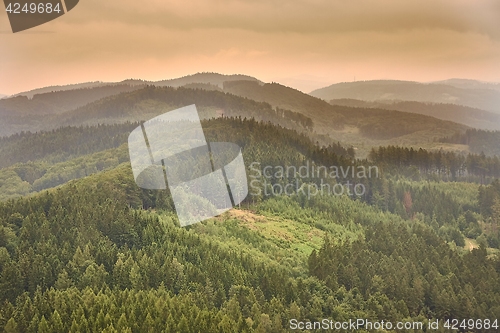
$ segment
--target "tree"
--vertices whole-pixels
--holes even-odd
[[[411,218],[412,216],[412,212],[413,202],[411,194],[408,190],[404,192],[403,203],[407,216]]]
[[[18,325],[15,320],[14,318],[10,318],[4,328],[4,332],[7,333],[20,333],[19,328],[18,330]]]
[[[43,315],[39,323],[38,328],[38,333],[51,333],[51,330],[49,324]]]

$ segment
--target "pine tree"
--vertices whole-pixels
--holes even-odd
[[[53,331],[58,332],[63,332],[64,330],[64,326],[58,311],[56,310],[55,309],[50,319],[50,323],[53,330]]]
[[[43,315],[39,323],[38,328],[38,333],[51,333],[51,330],[49,324]]]
[[[14,318],[10,318],[4,328],[4,332],[7,333],[20,333],[20,331],[18,327],[18,325]]]

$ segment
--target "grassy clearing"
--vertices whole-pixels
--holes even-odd
[[[476,240],[469,238],[465,238],[465,244],[464,249],[471,251],[474,249],[480,248]]]
[[[267,239],[279,245],[301,252],[306,255],[310,255],[313,249],[318,249],[321,247],[324,234],[321,230],[306,224],[300,223],[292,220],[274,216],[269,216],[259,215],[249,211],[232,209],[229,213],[230,216],[239,220],[241,226],[257,232]]]

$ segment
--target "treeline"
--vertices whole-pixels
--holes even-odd
[[[129,161],[128,152],[126,145],[129,133],[140,123],[127,123],[119,125],[105,125],[78,127],[67,127],[47,132],[33,133],[22,133],[0,139],[0,152],[4,157],[0,162],[0,200],[2,200],[61,185],[73,179],[82,178]],[[271,165],[279,165],[279,161],[285,162],[289,165],[301,165],[303,161],[299,154],[307,155],[310,160],[332,156],[330,163],[348,164],[355,151],[351,148],[344,148],[338,142],[322,149],[316,147],[306,135],[252,119],[246,119],[223,117],[202,122],[207,139],[212,142],[236,142],[243,148],[243,154],[247,162],[247,166],[256,161]]]
[[[0,138],[0,168],[4,168],[19,163],[41,160],[54,163],[64,161],[71,157],[76,157],[118,147],[127,142],[128,134],[140,124],[138,123],[127,123],[116,125],[103,125],[72,127],[74,126],[65,127],[54,130],[35,133],[27,132],[22,132],[8,137]]]
[[[422,174],[427,175],[436,175],[439,179],[450,180],[462,179],[484,183],[492,179],[500,177],[500,161],[499,157],[489,157],[482,154],[470,154],[464,155],[451,152],[445,152],[441,150],[436,152],[428,151],[421,148],[417,150],[412,148],[392,146],[372,148],[368,158],[375,164],[388,169],[388,171],[395,171],[406,168],[414,168]]]
[[[275,111],[279,117],[280,116],[283,118],[287,118],[293,121],[298,124],[302,127],[308,130],[313,131],[313,123],[312,119],[300,113],[291,111],[289,110],[283,109],[276,107]]]
[[[411,122],[405,118],[399,117],[390,122],[386,121],[387,122],[370,123],[360,126],[359,130],[362,135],[367,138],[371,139],[382,140],[386,140],[414,133],[415,132],[425,130],[427,129],[426,124],[419,122]]]
[[[419,114],[388,110],[381,108],[368,108],[354,107],[332,106],[346,117],[346,123],[358,127],[361,135],[368,139],[381,140],[388,140],[420,132],[424,133],[425,138],[438,140],[443,134],[439,135],[439,133],[453,133],[467,128],[463,125]]]
[[[500,131],[489,131],[474,129],[469,129],[463,133],[457,133],[450,137],[441,138],[440,142],[447,143],[459,144],[468,145],[471,151],[478,154],[484,153],[485,154],[491,156],[495,155],[500,156]]]
[[[37,94],[30,99],[25,96],[18,96],[0,100],[0,114],[31,115],[58,114],[75,109],[87,104],[112,95],[116,95],[124,92],[128,92],[139,89],[138,85],[118,84],[112,84],[104,86],[51,92]]]
[[[122,93],[118,90],[113,93],[109,92],[97,99],[90,98],[94,90],[119,89],[115,86],[60,92],[52,94],[81,94],[84,99],[86,90],[90,99],[84,104],[75,103],[73,107],[63,112],[58,112],[58,107],[54,107],[55,111],[46,115],[39,111],[28,108],[29,100],[25,97],[15,97],[22,102],[16,103],[8,109],[4,112],[3,121],[0,125],[0,136],[23,132],[32,132],[47,131],[62,127],[74,126],[112,124],[143,121],[177,108],[196,103],[201,117],[207,119],[220,116],[231,117],[253,118],[258,121],[271,122],[280,126],[304,132],[311,132],[312,120],[300,113],[282,109],[276,109],[267,103],[257,102],[244,98],[219,91],[210,91],[205,88],[201,89],[195,85],[193,89],[184,87],[179,88],[146,86],[141,85],[131,86],[125,86],[131,88]],[[52,111],[50,104],[42,104]]]
[[[210,91],[203,89],[197,89],[148,86],[142,89],[128,93],[109,97],[90,104],[66,114],[62,125],[67,125],[87,123],[96,124],[104,120],[116,122],[126,120],[139,120],[161,114],[168,111],[168,106],[172,109],[188,105],[195,104],[204,118],[211,118],[217,115],[209,112],[204,114],[204,110],[212,110],[217,109],[224,117],[233,117],[252,118],[258,121],[270,122],[283,127],[299,130],[308,130],[308,126],[312,121],[302,115],[292,111],[278,110],[273,109],[269,103],[257,102],[249,99],[218,91]],[[145,109],[139,104],[144,101],[161,103]]]

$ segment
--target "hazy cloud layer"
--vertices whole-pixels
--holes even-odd
[[[155,0],[143,2],[127,0],[82,0],[78,6],[68,14],[43,26],[17,34],[10,33],[5,11],[0,16],[0,93],[11,93],[44,85],[94,80],[119,80],[127,78],[163,79],[200,71],[216,71],[226,73],[245,73],[266,80],[292,78],[299,88],[308,89],[313,86],[309,76],[321,77],[319,84],[360,79],[389,78],[427,80],[461,77],[500,81],[500,2],[495,0],[481,1],[448,0],[442,1],[359,0],[355,1],[332,0],[292,1],[281,0],[255,1],[222,0],[208,1],[196,0],[187,2]],[[300,86],[300,77],[307,77],[308,86]]]

